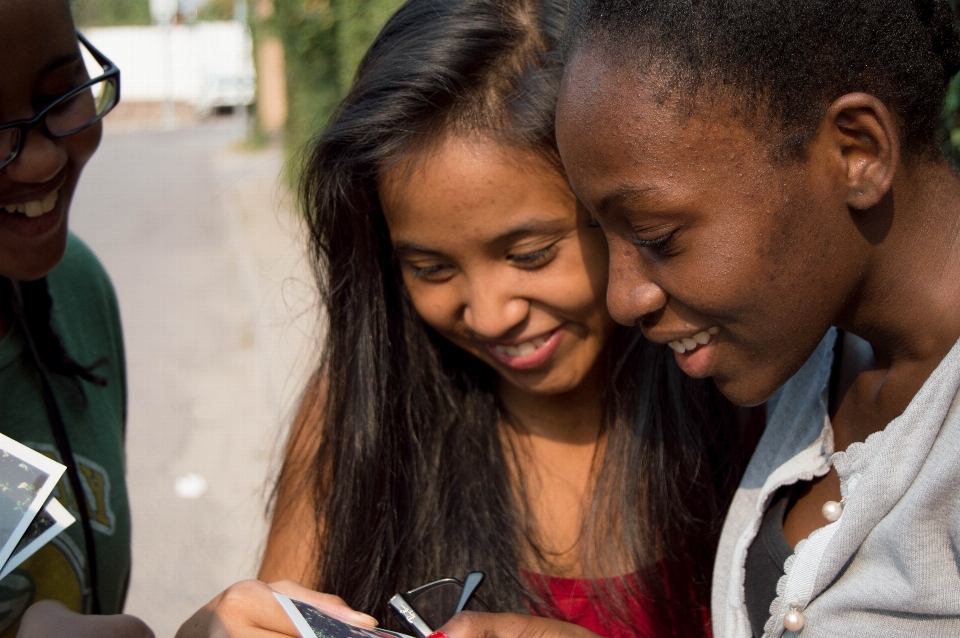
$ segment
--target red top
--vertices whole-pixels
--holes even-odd
[[[649,601],[636,597],[626,597],[628,624],[616,611],[609,609],[603,604],[604,596],[603,587],[623,588],[625,579],[635,580],[631,576],[606,579],[598,581],[527,574],[529,584],[533,590],[541,595],[550,608],[545,615],[549,617],[578,625],[606,638],[658,638],[655,621],[648,612]],[[708,616],[704,613],[704,634],[711,636]]]
[[[546,615],[553,618],[578,625],[606,638],[654,638],[656,635],[654,622],[647,612],[642,601],[635,598],[629,598],[627,611],[631,622],[629,627],[613,610],[606,610],[602,603],[603,595],[596,582],[586,579],[563,578],[540,575],[528,575],[531,587],[542,596],[550,608]],[[619,579],[610,579],[615,588]]]

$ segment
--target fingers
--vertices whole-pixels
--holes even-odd
[[[365,625],[375,627],[378,623],[376,619],[364,613],[353,610],[343,599],[335,595],[313,591],[292,580],[285,580],[269,584],[273,590],[336,615],[349,623]]]
[[[27,610],[21,620],[17,638],[52,638],[62,636],[71,636],[71,638],[154,638],[154,634],[145,623],[136,617],[125,615],[82,615],[70,610],[57,601],[45,600],[34,604]]]
[[[463,612],[452,619],[433,635],[437,638],[444,638],[436,634],[442,634],[447,638],[599,638],[596,634],[576,625],[539,617],[516,614],[497,614],[474,612]]]
[[[183,624],[175,638],[260,638],[284,636],[298,637],[299,633],[288,616],[274,596],[274,590],[267,584],[254,580],[246,580],[232,585],[202,608]]]

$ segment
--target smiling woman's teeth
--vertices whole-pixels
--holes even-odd
[[[668,342],[668,346],[676,352],[681,354],[694,349],[700,345],[705,345],[711,340],[712,336],[719,332],[719,327],[712,327],[707,330],[702,331],[690,337]]]
[[[493,347],[498,353],[513,357],[526,356],[534,352],[545,344],[547,340],[546,338],[536,338],[536,339],[518,344],[515,346],[505,346],[497,345]]]
[[[58,191],[55,191],[41,200],[36,200],[14,204],[8,204],[0,206],[6,213],[18,213],[23,214],[29,218],[35,218],[51,211],[55,207],[58,196]]]

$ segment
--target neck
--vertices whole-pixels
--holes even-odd
[[[603,416],[603,407],[600,401],[601,389],[596,368],[575,388],[560,394],[544,395],[514,386],[501,380],[498,389],[499,398],[507,413],[516,421],[524,435],[574,445],[595,445],[599,434]]]
[[[517,427],[504,427],[502,431],[514,453],[506,459],[513,475],[513,487],[520,501],[531,543],[524,561],[526,569],[558,576],[578,577],[583,575],[583,520],[594,489],[596,455],[601,429],[603,407],[599,398],[603,394],[595,371],[577,387],[563,394],[545,395],[530,392],[501,381],[498,394],[503,407]]]
[[[840,326],[868,341],[873,348],[876,365],[887,369],[903,363],[942,359],[960,336],[960,189],[960,181],[945,162],[927,162],[902,171],[903,176],[896,181],[885,208],[878,216],[878,224],[886,230],[863,232],[873,246],[861,288]]]
[[[837,325],[867,342],[870,346],[846,347],[840,370],[840,382],[831,400],[836,449],[843,450],[852,442],[865,440],[871,433],[882,430],[893,419],[900,415],[960,336],[960,180],[945,163],[917,162],[915,166],[904,168],[881,207],[862,213],[862,235],[869,245],[860,282]]]

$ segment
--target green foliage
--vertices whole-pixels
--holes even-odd
[[[940,140],[942,148],[946,157],[955,168],[960,169],[960,75],[956,75],[950,83],[941,120]]]
[[[196,20],[201,21],[229,21],[234,19],[235,4],[234,0],[207,0],[207,2],[198,8],[196,14]]]
[[[71,0],[71,6],[76,26],[85,27],[134,25],[148,25],[152,23],[149,7],[149,0]]]
[[[390,15],[400,6],[402,0],[274,0],[275,12],[266,27],[278,34],[284,45],[286,57],[288,96],[288,118],[285,133],[288,152],[295,154],[326,124],[349,87],[364,53]]]

